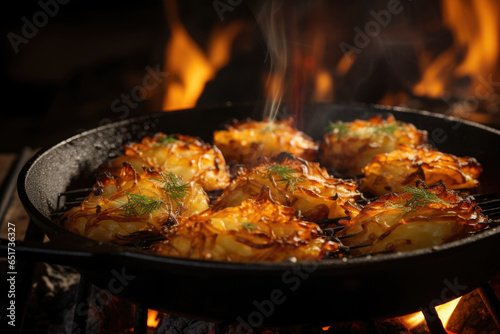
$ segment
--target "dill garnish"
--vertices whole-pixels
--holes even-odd
[[[436,195],[429,192],[424,189],[413,186],[407,186],[402,188],[403,192],[409,193],[414,196],[406,202],[406,206],[410,208],[410,210],[415,210],[424,206],[431,203],[439,203],[448,204],[436,196]]]
[[[161,183],[162,181],[162,187],[167,196],[176,201],[176,202],[185,198],[188,194],[189,188],[189,184],[185,183],[177,176],[170,172],[168,173],[161,173],[162,178]]]
[[[375,133],[376,134],[385,133],[389,135],[391,135],[395,132],[394,131],[400,128],[400,126],[396,124],[392,124],[390,125],[386,125],[379,127],[376,128]]]
[[[163,201],[142,195],[130,193],[127,193],[127,197],[128,201],[123,208],[125,217],[134,216],[141,216],[149,214],[159,209]]]
[[[269,124],[260,130],[262,134],[263,133],[268,133],[273,132],[276,128],[276,126],[274,122],[269,122]]]
[[[350,129],[348,125],[339,122],[335,123],[329,120],[328,127],[328,131],[331,132],[335,134],[340,138],[347,136],[347,135],[350,131]]]
[[[170,144],[176,142],[177,140],[174,136],[174,134],[168,134],[170,135],[165,135],[161,137],[157,138],[157,144],[159,145],[166,144]]]
[[[248,232],[252,232],[253,230],[258,228],[258,226],[252,223],[247,222],[243,223],[242,223],[239,225],[247,229]]]
[[[294,173],[297,173],[297,171],[286,166],[276,165],[277,166],[272,166],[268,167],[268,172],[263,176],[265,177],[269,177],[273,174],[277,174],[280,179],[276,180],[279,182],[286,183],[287,185],[290,189],[292,193],[294,192],[294,188],[295,184],[299,182],[303,182],[303,179],[300,177],[294,177]]]

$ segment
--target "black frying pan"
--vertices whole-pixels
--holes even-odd
[[[75,267],[95,284],[134,302],[173,313],[215,321],[240,322],[256,325],[328,324],[338,320],[352,320],[401,315],[442,303],[473,290],[500,271],[500,262],[496,257],[500,249],[500,231],[496,228],[472,237],[431,249],[363,258],[325,260],[321,262],[285,263],[230,263],[202,261],[156,256],[138,250],[92,241],[69,232],[52,221],[49,215],[55,209],[58,194],[70,188],[91,186],[94,182],[93,171],[104,162],[120,154],[125,143],[159,131],[195,135],[210,143],[213,131],[232,118],[261,117],[261,111],[253,105],[243,105],[154,114],[109,125],[82,133],[38,154],[26,165],[19,177],[18,187],[21,200],[34,222],[46,232],[52,241],[45,251],[18,246],[17,253],[29,253],[33,258],[56,262]],[[399,120],[415,124],[418,128],[427,130],[431,141],[440,150],[458,155],[476,157],[484,166],[481,192],[499,192],[500,132],[483,126],[429,113],[396,108],[331,105],[311,105],[305,107],[303,130],[318,140],[322,137],[328,120],[350,121],[356,118],[366,118],[374,115],[391,113]]]

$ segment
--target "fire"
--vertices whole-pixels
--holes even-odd
[[[160,319],[158,316],[159,314],[159,312],[154,310],[148,309],[147,326],[152,328],[156,328],[158,326]]]
[[[339,75],[344,76],[349,70],[354,63],[356,58],[356,55],[354,54],[349,57],[347,56],[342,56],[336,67],[336,69],[339,74]]]
[[[465,59],[462,63],[456,70],[457,76],[463,76],[478,73],[486,74],[491,71],[495,64],[498,57],[498,48],[499,32],[500,26],[497,21],[497,15],[500,10],[500,6],[497,0],[475,1],[468,2],[468,6],[455,6],[457,1],[447,0],[444,3],[445,15],[444,20],[449,26],[460,45],[468,46],[468,51]],[[474,24],[467,25],[463,23],[465,19],[473,20]]]
[[[334,84],[333,79],[326,69],[319,69],[316,74],[315,80],[313,102],[330,102],[333,100],[333,96]]]
[[[442,323],[444,328],[446,328],[448,322],[456,307],[460,301],[461,297],[459,297],[447,303],[437,306],[436,310]],[[402,321],[407,325],[410,330],[416,327],[424,321],[424,316],[422,312],[418,312],[412,314],[401,317]]]
[[[497,19],[497,15],[500,11],[500,4],[497,0],[469,1],[441,0],[443,16],[443,23],[451,32],[455,41],[453,46],[432,60],[428,53],[422,53],[420,60],[420,67],[424,69],[421,81],[416,84],[413,90],[415,95],[436,98],[442,97],[449,93],[457,79],[469,77],[472,81],[468,88],[468,92],[460,92],[464,95],[473,91],[480,77],[486,77],[494,71],[499,52],[500,23]]]
[[[166,82],[166,92],[163,104],[163,110],[170,110],[194,107],[204,88],[206,83],[214,78],[219,69],[226,65],[230,58],[232,43],[243,27],[242,22],[235,22],[215,27],[210,36],[206,50],[202,49],[191,37],[179,18],[176,0],[165,0],[165,6],[167,19],[171,32],[171,37],[165,48],[165,55],[164,70],[169,73]]]

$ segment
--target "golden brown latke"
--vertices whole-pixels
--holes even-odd
[[[485,228],[487,220],[471,197],[463,198],[441,184],[428,187],[420,180],[415,188],[407,185],[424,178],[429,183],[443,181],[451,188],[469,188],[476,186],[481,167],[473,158],[459,158],[422,147],[414,148],[426,141],[426,132],[392,118],[374,117],[367,121],[357,120],[350,123],[331,123],[331,133],[326,134],[320,150],[320,160],[324,164],[348,175],[360,174],[362,167],[372,160],[363,170],[366,176],[361,182],[364,191],[380,194],[386,191],[400,191],[384,196],[362,208],[355,202],[361,197],[355,181],[333,178],[320,164],[313,162],[317,155],[317,146],[309,137],[292,127],[292,120],[259,122],[251,121],[236,123],[227,130],[214,132],[214,141],[222,150],[227,160],[250,164],[238,168],[234,180],[230,183],[224,157],[218,149],[189,136],[160,134],[126,146],[124,154],[106,167],[116,176],[101,175],[91,193],[82,204],[66,213],[61,222],[71,231],[96,240],[121,243],[139,241],[146,236],[164,236],[167,240],[153,244],[152,250],[159,254],[178,257],[228,261],[283,261],[293,258],[297,260],[319,260],[330,252],[338,250],[338,244],[327,240],[320,228],[313,221],[349,216],[351,220],[340,234],[353,236],[343,239],[345,246],[370,244],[352,251],[352,255],[392,251],[404,251],[434,246],[462,238]],[[225,189],[210,209],[207,196],[203,189],[209,190]]]
[[[343,239],[343,243],[348,246],[368,244],[372,245],[352,251],[352,255],[391,251],[407,251],[435,246],[463,238],[486,227],[487,217],[481,213],[481,209],[477,207],[473,197],[462,197],[456,192],[452,190],[447,190],[443,183],[427,187],[422,180],[416,185],[403,188],[403,192],[388,194],[365,206],[357,216],[353,218],[339,235],[356,235]]]
[[[325,135],[319,149],[319,157],[321,164],[328,168],[333,168],[345,175],[351,176],[360,174],[363,167],[370,162],[375,155],[390,152],[398,148],[402,143],[411,146],[417,146],[426,143],[426,131],[417,130],[414,125],[397,121],[391,116],[384,120],[379,116],[370,118],[368,121],[362,120],[358,120],[348,123],[339,122],[330,124],[331,131]]]
[[[181,177],[186,182],[195,181],[200,183],[204,189],[209,190],[221,189],[227,187],[230,178],[226,166],[224,158],[218,148],[205,143],[195,137],[176,134],[177,135],[166,135],[162,133],[158,133],[153,137],[144,137],[140,143],[133,143],[125,146],[125,154],[115,159],[106,169],[116,175],[124,162],[130,163],[136,171],[141,172],[144,166],[149,167],[153,167],[163,172],[170,172]]]
[[[317,150],[317,146],[312,139],[302,132],[292,126],[292,119],[284,119],[286,120],[272,121],[267,120],[262,122],[250,120],[235,123],[230,126],[226,130],[214,132],[214,145],[220,148],[227,162],[234,161],[238,163],[251,164],[255,164],[260,157],[275,157],[280,153],[285,151],[295,155],[306,160],[312,161],[316,159]]]
[[[440,152],[434,149],[426,147],[413,148],[406,146],[401,146],[398,150],[375,156],[371,162],[363,168],[364,177],[360,181],[360,186],[362,191],[371,193],[378,196],[391,192],[400,191],[403,187],[415,184],[419,178],[429,184],[434,184],[442,181],[448,189],[459,189],[474,188],[479,186],[478,178],[483,169],[476,159],[468,157],[457,157],[453,155]]]
[[[71,231],[98,241],[115,241],[132,233],[150,230],[161,230],[164,224],[175,222],[177,218],[192,215],[208,209],[208,197],[200,185],[194,182],[185,183],[173,173],[162,173],[151,170],[139,174],[127,163],[122,169],[118,178],[103,174],[99,177],[92,191],[80,205],[69,210],[62,218],[63,225]]]
[[[220,211],[209,210],[189,218],[181,218],[178,225],[167,236],[167,240],[154,245],[152,250],[158,254],[183,258],[229,261],[284,261],[292,258],[296,260],[320,260],[330,251],[338,250],[337,244],[324,238],[320,229],[316,224],[295,218],[294,210],[274,203],[266,198],[267,194],[263,193],[259,198],[246,200],[242,202],[240,206],[226,208]]]
[[[261,164],[254,167],[241,168],[238,173],[236,179],[232,181],[230,186],[225,190],[220,198],[215,201],[214,208],[219,209],[240,205],[242,201],[259,195],[264,187],[269,191],[271,200],[282,205],[293,208],[297,214],[308,220],[317,221],[329,218],[335,218],[347,216],[347,211],[354,209],[354,203],[360,196],[355,182],[351,180],[336,179],[328,174],[326,170],[317,163],[309,162],[286,153],[281,153],[274,161]]]

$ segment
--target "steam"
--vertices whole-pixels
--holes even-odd
[[[283,110],[282,104],[287,102],[287,114],[294,117],[295,125],[300,128],[303,122],[303,103],[315,101],[320,102],[329,102],[333,97],[333,79],[330,71],[323,67],[323,59],[325,52],[325,35],[323,23],[332,19],[325,12],[323,8],[324,0],[305,1],[263,0],[249,4],[254,12],[258,24],[266,42],[268,51],[267,58],[270,66],[265,89],[266,99],[263,115],[271,120],[275,120],[279,112]]]
[[[271,121],[275,119],[277,115],[281,105],[286,85],[287,67],[289,62],[287,49],[286,32],[285,15],[283,14],[285,1],[281,0],[272,0],[270,1],[264,1],[257,11],[256,15],[257,21],[265,38],[268,49],[268,57],[270,64],[270,70],[266,85],[266,91],[271,92],[271,96],[267,96],[264,110],[264,118],[268,117]]]

